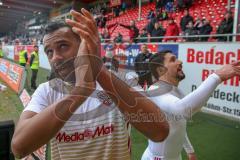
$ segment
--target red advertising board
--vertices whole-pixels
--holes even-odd
[[[26,107],[29,102],[30,102],[31,98],[31,97],[27,91],[27,90],[24,89],[21,94],[20,97],[19,97],[24,107]]]
[[[13,89],[15,92],[20,93],[22,86],[22,81],[24,77],[25,69],[21,66],[7,60],[0,58],[0,78],[7,83],[9,87]]]

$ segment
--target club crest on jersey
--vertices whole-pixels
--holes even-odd
[[[97,93],[97,96],[100,101],[105,105],[110,106],[113,102],[111,98],[103,91],[101,91]]]

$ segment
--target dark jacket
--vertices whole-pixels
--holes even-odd
[[[145,26],[147,27],[145,27],[148,33],[152,33],[150,32],[152,31],[154,27],[153,23],[154,25],[155,18],[154,18]]]
[[[152,79],[151,70],[150,72],[148,65],[149,67],[149,61],[152,55],[151,53],[147,53],[145,54],[142,53],[138,54],[135,60],[134,65],[135,71],[138,75],[138,82],[142,87],[146,84],[145,83],[149,86],[153,83]]]
[[[224,18],[222,22],[220,24],[217,30],[217,34],[229,34],[233,33],[233,19],[232,17],[227,20]],[[227,36],[221,36],[223,37],[218,37],[216,38],[220,41],[227,41]],[[230,41],[232,38],[233,37],[230,37]]]
[[[123,41],[123,36],[122,35],[118,35],[118,36],[114,38],[114,42],[117,43],[122,43]]]
[[[148,38],[148,34],[149,33],[145,32],[139,35],[141,36],[138,37],[142,38],[145,37],[147,39],[139,39],[138,42],[143,43],[149,42],[148,41],[147,36]]]
[[[147,19],[151,19],[155,17],[155,13],[152,11],[148,13],[147,18]]]
[[[185,33],[186,37],[188,35],[198,35],[198,31],[194,28],[189,28],[185,30]],[[185,40],[189,42],[198,41],[198,37],[188,37],[184,39],[187,39]]]
[[[139,30],[136,26],[132,26],[120,24],[120,26],[121,26],[128,29],[129,31],[129,36],[131,40],[137,38],[139,34]]]
[[[151,37],[155,37],[164,36],[165,34],[165,30],[161,27],[160,27],[157,29],[154,28],[151,33],[150,32]],[[151,42],[162,42],[162,39],[164,38],[160,38],[156,39],[151,39]]]
[[[210,34],[212,31],[212,26],[210,24],[206,24],[208,25],[205,25],[199,28],[199,34],[202,35],[210,35]],[[200,40],[203,41],[208,41],[209,37],[201,37]]]
[[[152,55],[152,53],[144,53],[146,54],[141,53],[137,55],[135,59],[134,65],[135,71],[138,75],[142,75],[148,73],[146,72],[150,72],[148,65],[150,59]]]
[[[34,54],[31,54],[30,61],[30,65],[31,67],[34,60],[35,57]]]
[[[103,16],[102,16],[98,18],[97,17],[96,22],[98,27],[103,28],[107,25],[106,24],[107,18]]]
[[[190,21],[193,21],[193,17],[189,15],[185,16],[182,18],[180,22],[181,30],[184,31],[187,29],[186,26]]]
[[[158,9],[159,9],[165,6],[167,2],[167,0],[158,0],[160,1],[156,2],[156,4],[155,8]]]

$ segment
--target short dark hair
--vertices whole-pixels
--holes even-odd
[[[34,45],[34,48],[39,48],[38,45]]]
[[[165,50],[161,51],[155,54],[150,58],[149,63],[149,69],[154,77],[156,78],[154,79],[159,79],[159,76],[156,70],[157,68],[162,66],[164,65],[165,55],[168,53],[172,53],[172,51],[170,50]]]
[[[52,21],[47,24],[44,29],[44,35],[51,33],[61,28],[66,27],[71,28],[68,24],[64,23],[66,22],[62,20],[60,21]]]

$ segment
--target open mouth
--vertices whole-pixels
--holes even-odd
[[[183,66],[181,65],[183,64],[179,64],[177,67],[178,72],[179,71],[182,71]]]
[[[177,70],[178,72],[182,72],[182,68],[178,68]]]
[[[183,73],[182,66],[180,66],[177,68],[177,72]]]

